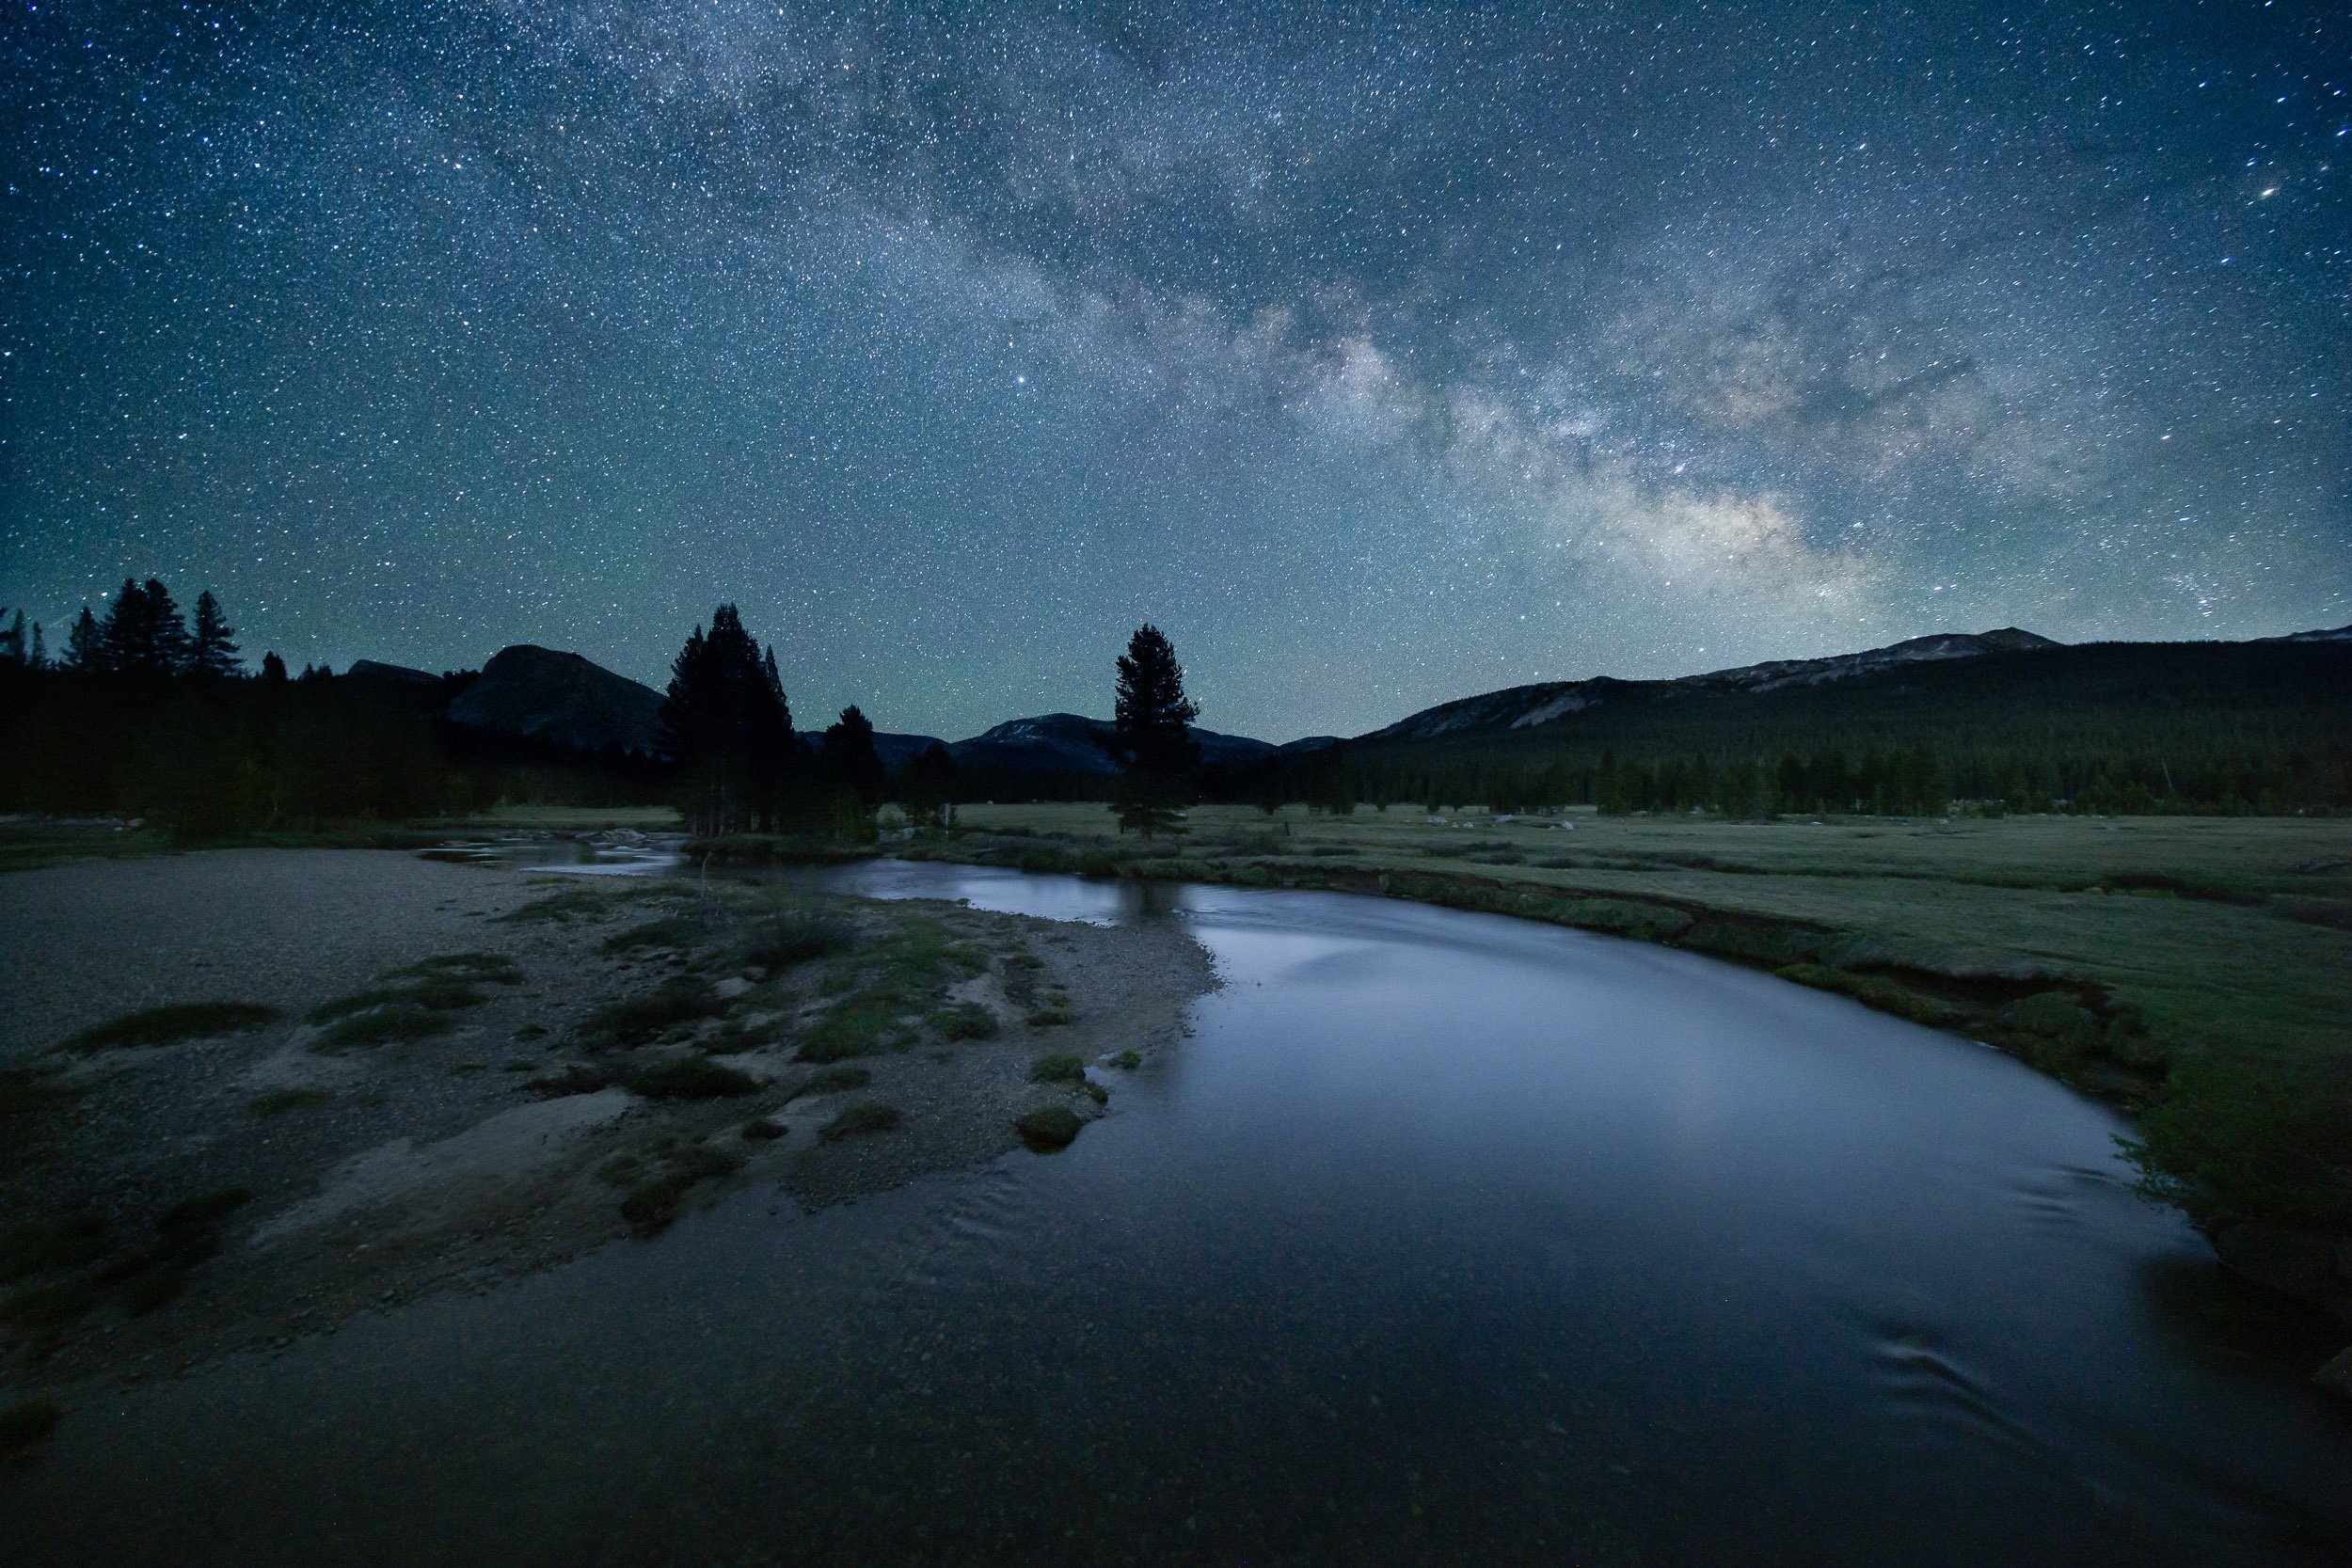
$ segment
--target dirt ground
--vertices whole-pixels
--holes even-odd
[[[1019,1145],[1016,1119],[1049,1105],[1081,1120],[1115,1112],[1120,1068],[1180,1038],[1188,1003],[1214,982],[1205,953],[1173,924],[1105,927],[735,884],[533,876],[382,851],[272,850],[72,864],[7,877],[0,984],[0,1403],[183,1371],[220,1353],[331,1331],[352,1313],[450,1289],[477,1289],[661,1227],[681,1207],[762,1181],[812,1207],[991,1159]],[[272,1015],[246,1028],[198,1019],[196,1034],[160,1043],[109,1043],[104,1026],[138,1010],[191,1003],[248,1004]]]

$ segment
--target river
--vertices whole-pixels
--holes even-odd
[[[429,1300],[268,1355],[238,1356],[70,1419],[47,1462],[11,1486],[0,1550],[47,1561],[931,1562],[2077,1564],[2340,1562],[2352,1556],[2352,1419],[2249,1346],[2242,1300],[2181,1218],[2134,1196],[2114,1115],[1994,1052],[1756,974],[1677,952],[1491,917],[1344,895],[1125,884],[883,862],[833,874],[835,886],[1081,920],[1184,919],[1215,955],[1224,985],[1199,1005],[1191,1038],[1117,1084],[1112,1113],[1058,1157],[1028,1155],[814,1215],[757,1192],[505,1291]]]

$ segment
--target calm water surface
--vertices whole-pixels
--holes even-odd
[[[1327,895],[1156,888],[883,863],[835,879],[878,895],[941,896],[1064,918],[1188,920],[1227,981],[1198,1007],[1195,1037],[1130,1077],[1074,1148],[806,1216],[759,1193],[501,1292],[428,1302],[72,1416],[45,1464],[0,1483],[0,1551],[36,1561],[727,1562],[2146,1563],[2341,1562],[2352,1557],[2352,1419],[2206,1323],[2233,1302],[2192,1232],[2130,1195],[2112,1117],[1997,1054],[1765,976],[1669,951],[1477,915]]]

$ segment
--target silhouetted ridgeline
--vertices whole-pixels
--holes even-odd
[[[1994,811],[2280,813],[2352,811],[2352,631],[2259,642],[2058,645],[1999,633],[1966,648],[1905,658],[1877,653],[1656,682],[1596,681],[1518,689],[1447,705],[1352,741],[1291,749],[1215,782],[1225,799],[1484,804],[1503,812],[1578,802],[1617,811],[1711,809],[1746,816],[1783,812],[1939,813],[1956,800]]]

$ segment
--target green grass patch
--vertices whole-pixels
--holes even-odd
[[[517,984],[525,977],[519,964],[501,955],[480,952],[469,952],[437,956],[389,972],[389,977],[483,984]]]
[[[86,1052],[120,1047],[157,1046],[248,1031],[263,1026],[280,1016],[276,1008],[257,1004],[211,1002],[175,1005],[138,1010],[78,1032],[64,1042],[64,1049]]]
[[[1029,1148],[1038,1152],[1050,1152],[1064,1148],[1075,1139],[1084,1125],[1084,1119],[1065,1106],[1051,1105],[1036,1108],[1023,1115],[1015,1122],[1016,1132]]]
[[[1137,1052],[1132,1049],[1125,1049],[1110,1058],[1109,1065],[1119,1069],[1131,1071],[1139,1069],[1142,1059]]]
[[[1043,1083],[1075,1083],[1085,1081],[1085,1064],[1079,1055],[1067,1053],[1053,1053],[1040,1055],[1034,1059],[1030,1074],[1030,1081]]]
[[[830,1141],[849,1136],[880,1132],[898,1128],[902,1122],[901,1113],[894,1106],[871,1101],[850,1104],[820,1130],[820,1136]]]
[[[849,926],[806,910],[785,910],[754,923],[742,948],[745,962],[776,971],[848,950],[853,941]]]
[[[1038,1028],[1067,1026],[1074,1022],[1074,1014],[1065,1006],[1050,1005],[1033,1010],[1025,1017],[1029,1027]]]
[[[247,1101],[246,1108],[251,1114],[264,1117],[279,1116],[294,1111],[314,1107],[327,1103],[331,1097],[323,1091],[308,1088],[287,1088],[261,1095]]]
[[[993,1038],[1000,1031],[998,1021],[990,1009],[975,1002],[961,1002],[932,1011],[927,1021],[943,1037],[949,1039]]]
[[[701,980],[682,976],[669,979],[652,990],[608,1004],[592,1011],[580,1029],[581,1041],[594,1049],[628,1048],[645,1044],[672,1031],[721,1014],[724,1006]]]

